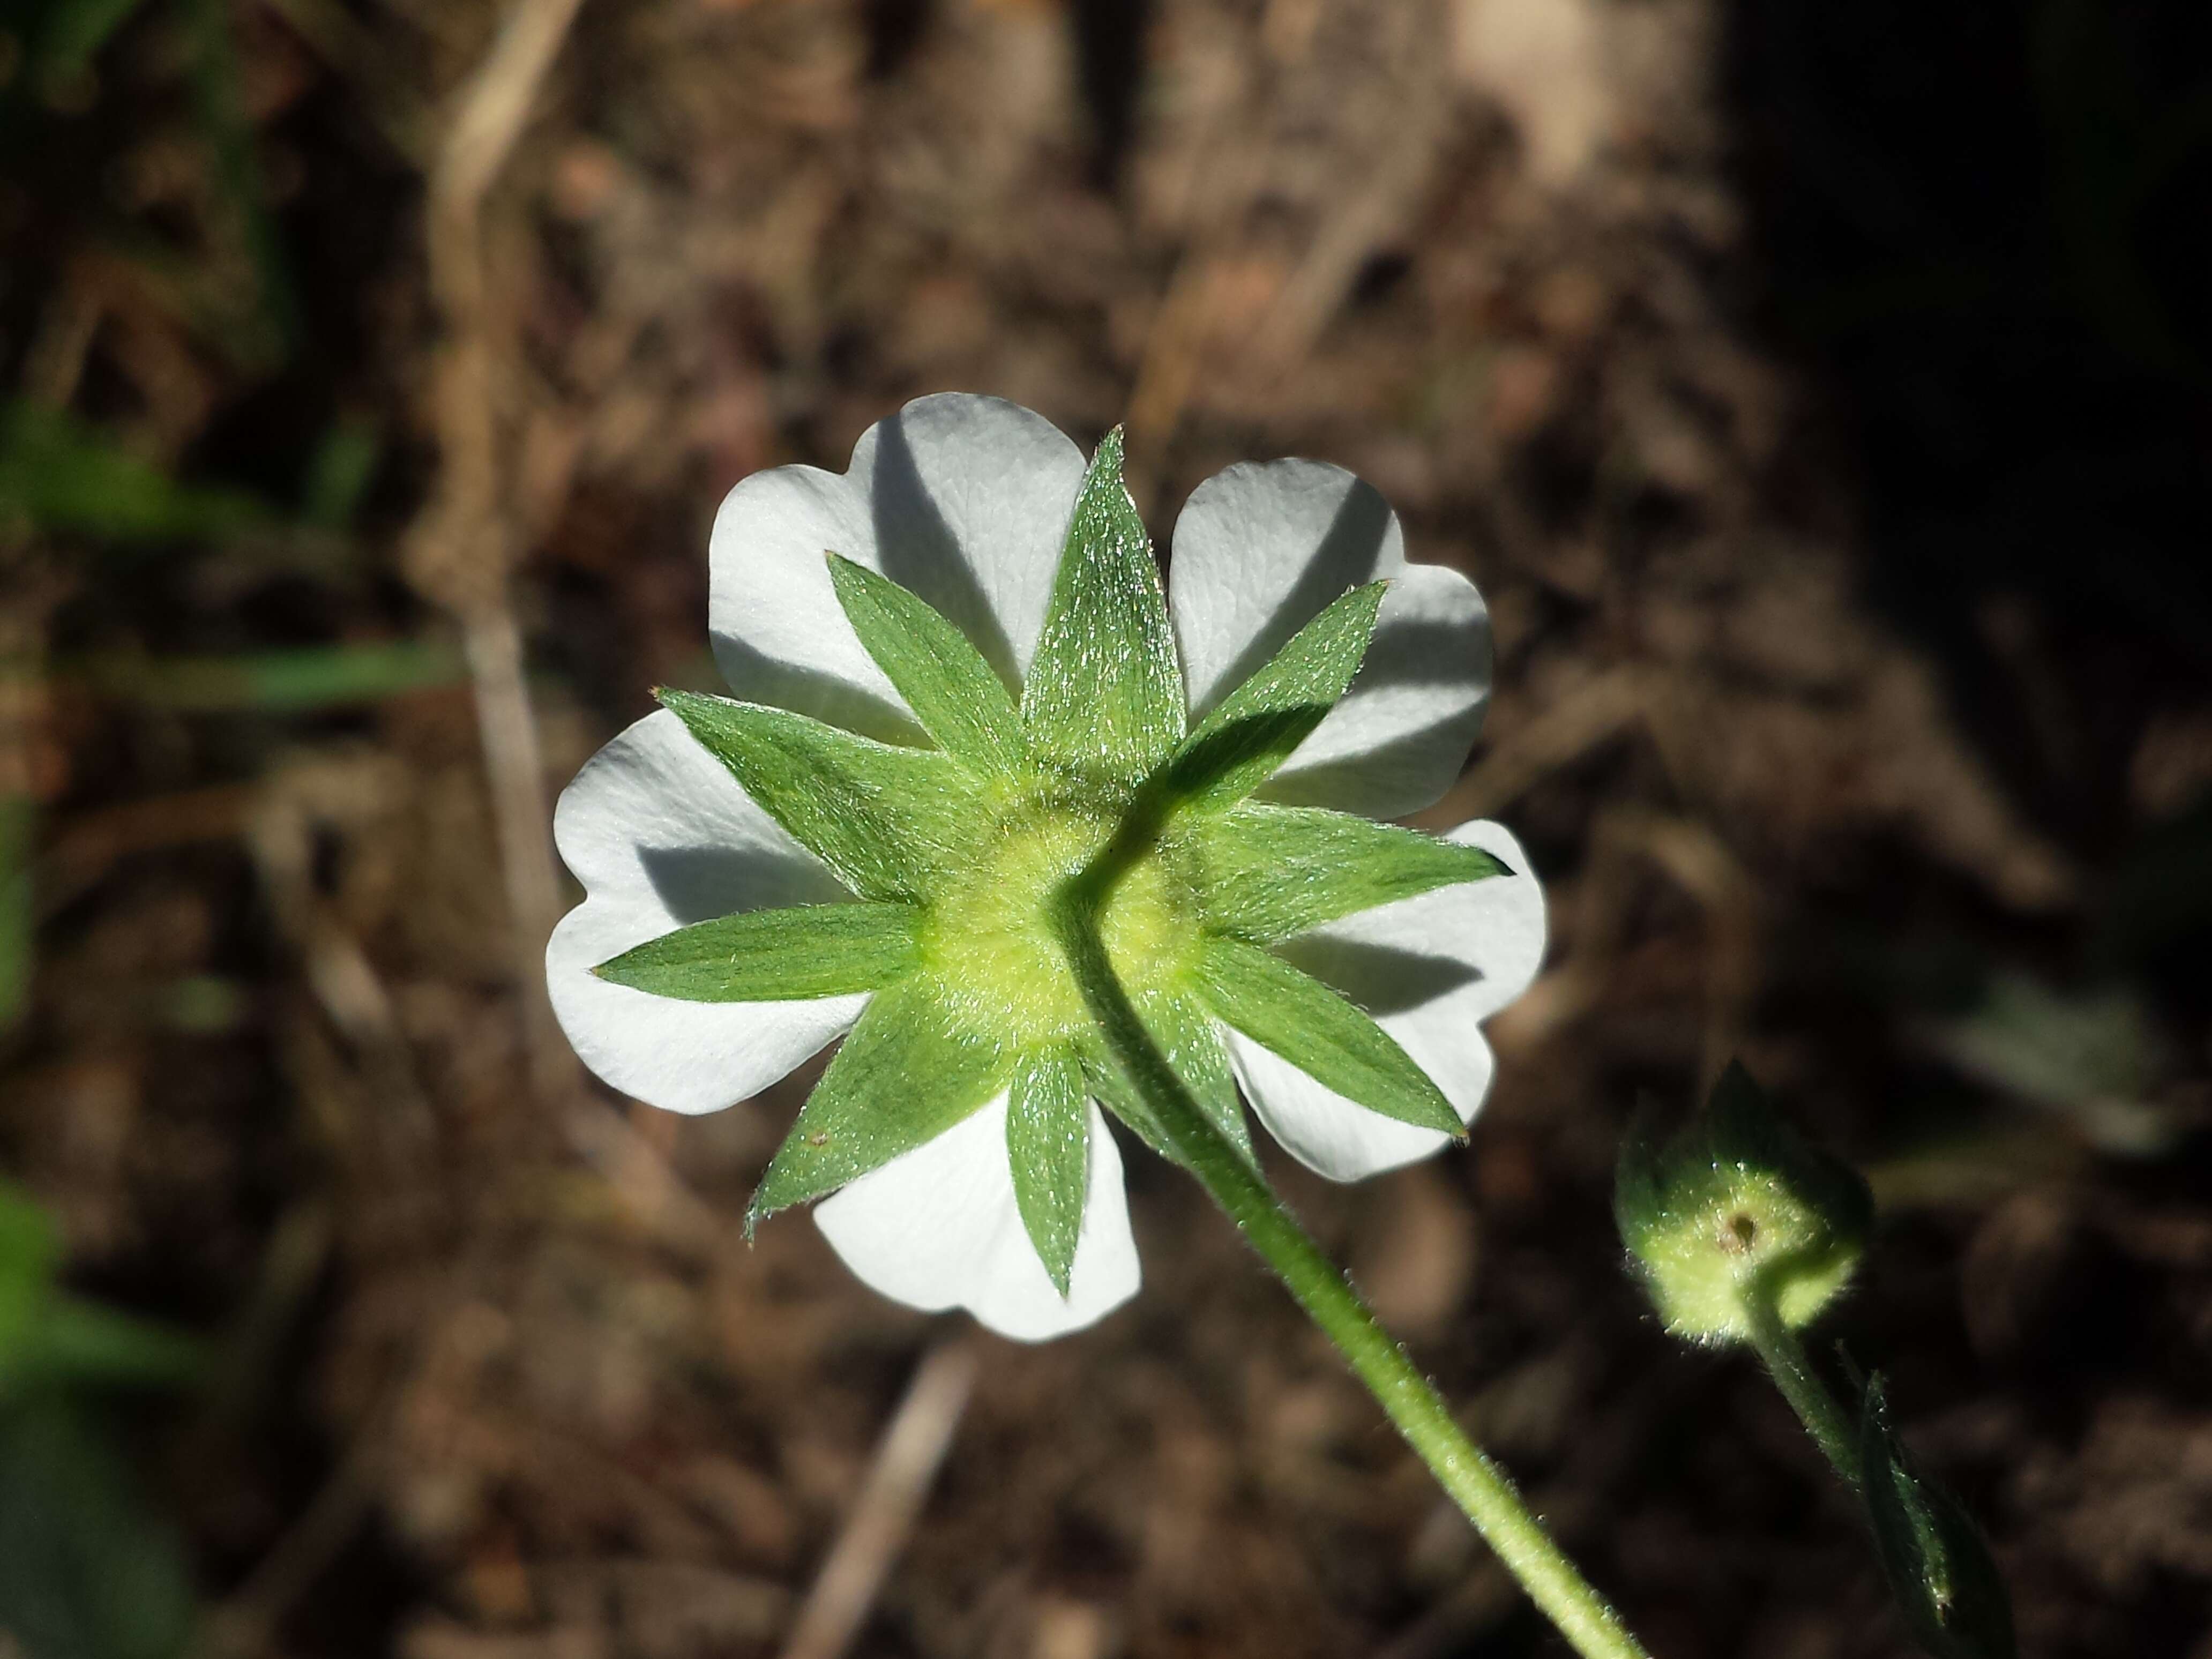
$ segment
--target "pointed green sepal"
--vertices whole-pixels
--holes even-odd
[[[951,622],[913,592],[873,571],[832,552],[828,561],[837,597],[863,646],[907,702],[923,727],[944,751],[988,773],[1004,774],[1018,766],[1025,753],[1018,713],[1006,688],[970,641]]]
[[[1259,1165],[1229,1059],[1214,1018],[1197,996],[1179,991],[1149,994],[1133,1004],[1149,1037],[1185,1085],[1200,1110],[1252,1168]],[[1091,1094],[1159,1155],[1176,1161],[1145,1106],[1100,1042],[1094,1042],[1083,1056]]]
[[[673,931],[599,964],[592,971],[603,979],[653,994],[690,1001],[732,1002],[809,1000],[881,988],[905,976],[918,963],[916,933],[921,912],[907,903],[862,902],[756,910],[710,920]]]
[[[944,1133],[990,1099],[1006,1082],[1012,1061],[1000,1045],[963,1029],[950,1017],[938,987],[919,975],[878,993],[836,1054],[765,1173],[749,1208],[748,1226],[775,1212],[825,1194]]]
[[[1200,996],[1214,1015],[1341,1096],[1384,1115],[1463,1139],[1467,1132],[1458,1115],[1431,1079],[1375,1021],[1338,993],[1285,961],[1242,940],[1217,937],[1206,940],[1195,975]]]
[[[1036,650],[1025,680],[1020,715],[1031,754],[1071,771],[1124,783],[1139,782],[1174,750],[1185,729],[1183,694],[1166,604],[1146,533],[1122,480],[1122,434],[1118,427],[1103,439],[1081,485]]]
[[[1346,694],[1365,654],[1387,583],[1376,582],[1349,591],[1321,612],[1238,687],[1179,746],[1159,774],[1160,785],[1171,801],[1219,807],[1235,802],[1258,787],[1284,763]]]
[[[1140,999],[1136,1006],[1150,1035],[1213,1127],[1255,1168],[1256,1159],[1227,1053],[1212,1016],[1194,995],[1164,993]]]
[[[1243,802],[1227,812],[1200,817],[1188,827],[1189,841],[1203,873],[1202,900],[1208,929],[1263,945],[1276,943],[1344,916],[1447,886],[1513,872],[1485,849],[1335,811]]]
[[[1006,1146],[1018,1208],[1030,1240],[1054,1284],[1064,1298],[1068,1294],[1088,1188],[1090,1112],[1080,1058],[1072,1048],[1054,1047],[1031,1051],[1017,1064],[1009,1092],[1006,1125]]]
[[[662,690],[659,699],[732,774],[749,796],[862,898],[892,901],[926,901],[940,886],[946,872],[958,867],[981,810],[978,783],[973,775],[944,753],[882,744],[783,709],[690,692]]]
[[[1753,1334],[1747,1297],[1770,1301],[1784,1325],[1795,1328],[1810,1322],[1849,1283],[1872,1226],[1872,1199],[1864,1180],[1850,1165],[1806,1142],[1778,1113],[1740,1063],[1730,1062],[1696,1121],[1668,1145],[1661,1146],[1644,1113],[1624,1143],[1615,1178],[1614,1210],[1620,1234],[1669,1330],[1688,1340],[1711,1343],[1742,1341]]]
[[[1881,1376],[1875,1376],[1864,1389],[1860,1423],[1861,1486],[1885,1577],[1917,1644],[1933,1659],[2013,1659],[2017,1649],[2008,1590],[1980,1531],[1957,1498],[1917,1473],[1891,1421]]]

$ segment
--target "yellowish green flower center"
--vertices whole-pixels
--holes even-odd
[[[974,1030],[1015,1048],[1072,1037],[1086,1030],[1089,1017],[1054,925],[1053,907],[1064,885],[1093,862],[1120,833],[1129,806],[1127,796],[1091,791],[1061,780],[1032,778],[1006,787],[989,817],[976,825],[974,858],[930,907],[919,936],[922,966],[946,988],[958,1015]],[[1122,869],[1099,919],[1103,942],[1122,985],[1138,999],[1181,981],[1199,935],[1194,883],[1181,842],[1171,834],[1149,837]]]

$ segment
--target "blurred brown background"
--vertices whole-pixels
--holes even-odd
[[[1485,739],[1435,822],[1504,817],[1550,881],[1555,944],[1545,977],[1493,1027],[1502,1078],[1468,1151],[1355,1189],[1284,1184],[1659,1655],[1831,1659],[1904,1653],[1856,1528],[1779,1401],[1747,1362],[1672,1346],[1622,1274],[1606,1206],[1613,1146],[1639,1091],[1680,1103],[1739,1051],[1805,1125],[1870,1170],[1884,1222],[1863,1287],[1831,1330],[1882,1368],[1911,1441],[1987,1520],[2033,1656],[2212,1659],[2212,468],[2207,465],[2212,22],[2198,6],[2092,0],[14,0],[0,9],[0,1148],[17,1187],[0,1218],[0,1357],[59,1306],[106,1336],[0,1391],[0,1648],[48,1659],[672,1659],[828,1650],[799,1611],[856,1514],[896,1547],[852,1607],[856,1654],[1027,1656],[1533,1655],[1559,1649],[1196,1189],[1149,1158],[1130,1160],[1146,1291],[1093,1332],[1026,1350],[874,1299],[796,1217],[742,1243],[741,1206],[799,1095],[681,1123],[585,1085],[521,978],[567,894],[544,844],[549,793],[665,684],[706,685],[704,532],[722,490],[756,467],[842,459],[863,427],[927,390],[1004,393],[1091,441],[1125,419],[1139,499],[1161,535],[1191,485],[1228,460],[1304,453],[1352,466],[1392,497],[1419,556],[1470,569],[1494,608],[1500,677]],[[870,1468],[903,1402],[907,1449],[951,1437],[911,1533]]]

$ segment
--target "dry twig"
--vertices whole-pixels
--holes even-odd
[[[431,287],[448,331],[434,382],[434,413],[443,462],[438,494],[414,532],[408,557],[415,584],[454,614],[464,630],[507,895],[533,1089],[543,1100],[557,1098],[572,1086],[575,1071],[544,995],[539,956],[561,908],[547,826],[542,760],[523,667],[522,641],[507,586],[517,549],[511,536],[507,422],[514,386],[491,306],[483,221],[485,198],[512,151],[581,0],[518,0],[481,67],[465,86],[430,178],[427,233]]]
[[[864,1623],[884,1576],[907,1537],[961,1419],[974,1379],[978,1357],[969,1342],[954,1340],[932,1351],[920,1364],[879,1445],[855,1507],[802,1607],[784,1654],[784,1659],[840,1659]]]

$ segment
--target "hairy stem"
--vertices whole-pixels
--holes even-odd
[[[1844,1483],[1855,1493],[1861,1490],[1856,1433],[1850,1415],[1814,1367],[1801,1340],[1781,1318],[1772,1295],[1756,1280],[1744,1288],[1743,1304],[1749,1322],[1751,1342],[1775,1384]]]
[[[1097,927],[1098,908],[1118,872],[1113,849],[1065,890],[1056,920],[1076,980],[1114,1060],[1152,1115],[1154,1127],[1170,1151],[1193,1172],[1276,1273],[1529,1595],[1584,1659],[1649,1659],[1645,1651],[1530,1512],[1510,1480],[1466,1434],[1437,1391],[1380,1324],[1340,1269],[1310,1237],[1261,1178],[1212,1125],[1144,1027],[1110,964]]]

